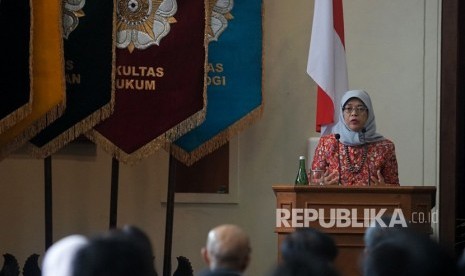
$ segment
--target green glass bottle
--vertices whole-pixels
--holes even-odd
[[[304,156],[300,156],[299,159],[299,167],[297,175],[295,181],[295,185],[308,185],[309,183],[307,173],[306,171],[305,158]]]

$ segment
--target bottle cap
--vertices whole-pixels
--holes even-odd
[[[299,160],[304,160],[305,158],[305,156],[299,156]]]

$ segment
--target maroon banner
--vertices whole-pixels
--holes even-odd
[[[139,0],[117,0],[116,81],[115,109],[112,116],[95,127],[86,135],[93,141],[122,162],[131,163],[151,154],[167,143],[173,141],[201,123],[205,120],[206,100],[206,89],[205,85],[206,71],[206,4],[204,0],[177,0],[163,1]]]

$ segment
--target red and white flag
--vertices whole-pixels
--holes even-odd
[[[318,85],[317,96],[316,131],[324,135],[331,133],[332,126],[336,123],[340,112],[339,103],[342,96],[348,89],[348,82],[344,40],[344,26],[342,0],[315,0],[312,31],[307,68],[307,72]]]

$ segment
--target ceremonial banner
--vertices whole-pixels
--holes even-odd
[[[206,119],[204,123],[177,140],[170,147],[171,154],[186,165],[190,165],[222,146],[233,136],[260,117],[263,107],[262,84],[262,17],[261,0],[240,1],[226,0],[212,1],[211,21],[211,29],[209,47],[207,89],[208,102]]]
[[[112,116],[98,125],[86,135],[121,162],[131,163],[151,154],[166,143],[172,141],[201,123],[205,119],[206,91],[204,83],[206,75],[206,11],[206,3],[202,0],[117,0],[116,77],[115,109]]]
[[[96,124],[109,117],[113,109],[114,99],[114,49],[113,36],[114,15],[113,0],[88,1],[84,0],[64,0],[63,5],[63,24],[66,88],[66,97],[67,101],[65,113],[31,140],[33,156],[44,158],[52,154],[85,132],[93,128]]]
[[[337,107],[343,94],[348,90],[348,82],[346,61],[344,43],[344,28],[342,0],[315,0],[312,31],[307,68],[307,72],[318,85],[317,95],[316,131],[323,135],[331,133],[332,127],[336,122],[341,110]]]
[[[2,29],[2,41],[0,45],[0,134],[24,118],[31,112],[32,93],[30,80],[31,70],[31,62],[32,56],[30,55],[31,31],[31,15],[30,0],[2,0],[0,3],[0,26],[5,26]]]
[[[33,31],[32,60],[33,70],[32,82],[33,96],[32,111],[28,116],[0,135],[0,161],[10,153],[24,144],[41,130],[47,126],[62,114],[65,107],[65,87],[62,34],[61,27],[61,0],[45,1],[33,0],[32,5]]]

